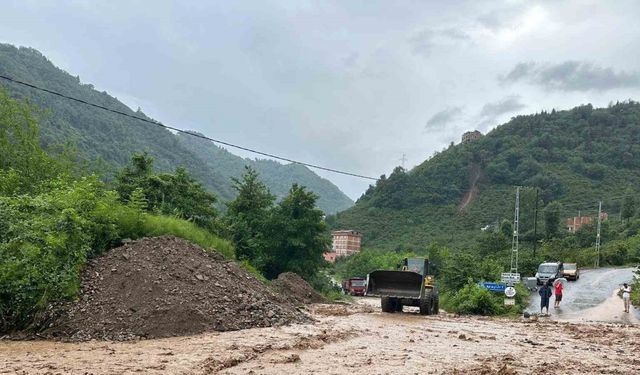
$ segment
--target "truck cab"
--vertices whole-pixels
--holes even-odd
[[[343,281],[342,286],[343,284],[343,289],[344,293],[349,295],[356,296],[364,296],[366,289],[366,278],[357,277],[355,278],[351,278],[347,280]]]

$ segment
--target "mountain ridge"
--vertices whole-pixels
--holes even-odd
[[[167,130],[116,114],[74,103],[62,98],[3,81],[3,85],[14,98],[27,99],[33,104],[47,111],[43,114],[41,128],[42,143],[47,146],[72,143],[80,155],[103,172],[109,170],[105,175],[112,178],[115,171],[128,163],[133,153],[146,151],[155,158],[154,165],[160,171],[171,171],[180,166],[184,167],[209,190],[217,194],[221,200],[232,200],[236,193],[231,186],[230,177],[240,177],[244,170],[244,165],[255,167],[274,195],[279,198],[285,196],[292,183],[298,183],[319,195],[318,206],[327,213],[334,213],[352,205],[353,201],[337,188],[334,184],[301,165],[284,164],[264,159],[253,160],[240,157],[210,142],[201,143],[198,149],[190,149],[182,133],[174,134]],[[90,84],[82,83],[79,78],[57,67],[41,53],[33,48],[21,47],[0,43],[0,73],[5,75],[132,115],[152,120],[140,110],[134,111],[105,91],[99,92]],[[233,166],[232,171],[226,171],[218,161],[226,161],[228,166]],[[207,155],[215,155],[218,159],[207,159]]]

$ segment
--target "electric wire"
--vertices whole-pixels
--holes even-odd
[[[206,140],[219,144],[238,149],[256,154],[287,162],[343,175],[377,181],[377,178],[330,168],[321,166],[292,159],[238,145],[191,132],[161,123],[157,121],[143,118],[97,104],[73,97],[26,82],[21,81],[1,74],[0,78],[10,82],[48,93],[60,97],[90,106],[113,113],[121,115],[160,127]]]
[[[86,105],[110,112],[147,123],[170,130],[230,147],[272,158],[317,169],[339,174],[360,178],[377,181],[377,178],[326,167],[300,161],[253,149],[195,133],[178,128],[153,120],[132,115],[128,113],[110,108],[70,96],[4,75],[0,75],[0,79],[41,91]],[[439,187],[424,187],[432,191],[453,191],[465,193],[469,190],[450,186],[441,186]],[[518,186],[485,188],[478,187],[481,191],[488,192],[510,192]],[[595,203],[590,202],[584,204],[571,202],[563,205],[563,209],[570,207],[588,206]],[[624,196],[608,197],[605,202],[611,203],[624,198]],[[527,186],[519,186],[525,189],[536,189],[535,187]]]

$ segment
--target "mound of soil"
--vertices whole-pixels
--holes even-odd
[[[271,282],[272,287],[288,300],[298,305],[313,303],[323,303],[328,301],[325,298],[313,289],[303,278],[296,274],[291,272],[286,272],[279,275],[278,278]]]
[[[282,325],[310,321],[309,317],[283,298],[274,293],[247,271],[218,254],[207,252],[198,246],[184,240],[172,237],[157,237],[132,241],[110,251],[103,256],[89,262],[83,273],[80,300],[64,306],[54,325],[45,332],[48,336],[74,340],[104,339],[111,340],[126,340],[138,338],[155,338],[194,334],[212,330],[223,331]]]

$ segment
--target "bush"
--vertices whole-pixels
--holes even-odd
[[[11,327],[22,328],[35,319],[36,315],[52,301],[74,297],[79,289],[79,273],[89,255],[101,252],[115,243],[118,237],[118,226],[113,212],[117,212],[118,204],[115,195],[104,192],[96,178],[90,177],[69,184],[59,181],[53,181],[51,191],[34,196],[0,197],[0,282],[0,331],[6,331]]]
[[[123,238],[139,238],[145,236],[172,235],[190,240],[206,249],[218,251],[228,258],[233,258],[234,252],[230,243],[221,239],[190,222],[170,217],[147,215],[136,208],[120,204],[114,191],[105,191],[102,183],[94,175],[74,182],[55,180],[49,182],[49,191],[35,195],[26,195],[11,197],[0,197],[0,332],[25,328],[32,324],[36,329],[42,322],[41,313],[51,302],[74,298],[80,289],[80,273],[87,259],[101,254],[108,249],[120,243]]]
[[[485,289],[470,281],[459,291],[451,293],[448,297],[443,299],[443,306],[445,310],[461,314],[499,315],[503,314],[507,311],[503,305],[503,295]]]
[[[516,290],[515,303],[514,307],[504,306],[504,294],[490,291],[469,280],[469,281],[463,288],[456,292],[445,293],[441,301],[441,306],[447,311],[463,314],[496,315],[511,314],[519,314],[528,306],[529,293],[523,285],[519,284],[515,286]]]

